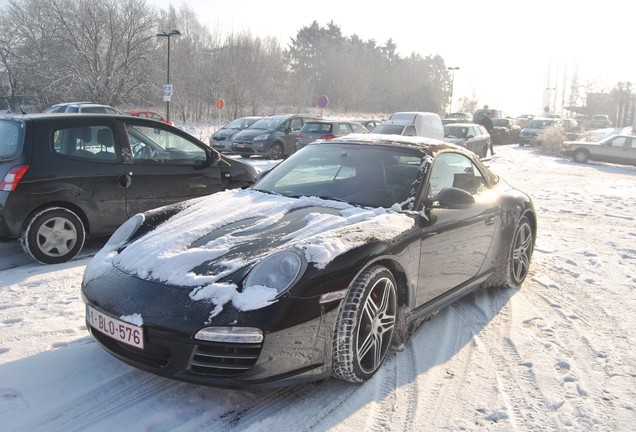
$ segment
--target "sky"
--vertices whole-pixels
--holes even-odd
[[[24,259],[18,242],[0,242],[0,422],[3,431],[99,431],[125,430],[129,432],[267,431],[272,430],[357,432],[362,431],[458,431],[481,432],[570,431],[621,432],[633,431],[636,420],[636,302],[635,247],[636,167],[599,163],[578,164],[569,159],[544,155],[531,147],[501,145],[485,163],[504,180],[532,195],[537,213],[539,232],[528,276],[521,288],[480,290],[447,307],[421,326],[400,349],[391,352],[376,375],[365,384],[348,384],[335,379],[268,390],[228,390],[188,384],[156,376],[123,363],[106,352],[87,333],[80,283],[91,258],[86,253],[67,263],[46,266]],[[270,168],[275,162],[252,157],[247,162]]]
[[[455,72],[452,110],[458,106],[460,97],[467,97],[514,116],[526,113],[538,114],[548,101],[559,107],[567,97],[574,72],[578,69],[579,83],[592,83],[594,91],[610,90],[619,82],[636,82],[636,57],[633,52],[636,42],[636,33],[630,23],[636,18],[636,2],[610,0],[592,5],[570,0],[507,1],[503,0],[435,2],[356,0],[339,1],[325,0],[318,3],[304,4],[292,1],[265,2],[254,0],[160,0],[153,3],[162,8],[170,4],[178,8],[184,3],[197,13],[198,19],[212,30],[217,29],[223,33],[248,31],[254,36],[275,36],[285,47],[302,27],[310,25],[315,19],[322,27],[332,20],[340,27],[345,36],[356,34],[364,40],[374,39],[379,45],[391,38],[397,44],[399,53],[404,56],[416,51],[424,56],[440,54],[448,66],[461,68]]]

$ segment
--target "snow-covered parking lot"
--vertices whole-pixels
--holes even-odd
[[[89,256],[65,264],[43,266],[24,259],[16,242],[0,244],[0,429],[4,431],[205,431],[250,430],[425,431],[429,430],[498,431],[629,431],[636,421],[636,167],[596,163],[578,164],[564,158],[542,155],[530,147],[498,146],[488,165],[509,182],[532,195],[539,219],[538,237],[530,275],[521,289],[480,291],[445,309],[421,326],[400,352],[390,355],[379,374],[361,386],[333,380],[271,390],[228,390],[191,385],[162,378],[131,368],[107,354],[87,334],[79,285]],[[100,244],[87,248],[94,253]]]

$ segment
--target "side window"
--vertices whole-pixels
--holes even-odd
[[[66,128],[55,130],[53,134],[53,148],[56,153],[70,158],[99,160],[105,162],[118,160],[113,130],[109,126],[97,125],[93,126],[89,126]]]
[[[610,145],[613,147],[621,147],[625,146],[627,140],[626,137],[617,137],[610,142]]]
[[[354,133],[367,133],[370,131],[364,127],[358,124],[353,123],[351,126],[353,130]]]
[[[293,118],[292,120],[291,118],[290,126],[293,132],[294,131],[299,131],[302,127],[303,123],[301,118]]]
[[[430,198],[434,197],[445,188],[452,187],[462,189],[472,194],[477,194],[481,192],[485,189],[486,183],[481,173],[471,160],[463,155],[455,153],[444,153],[436,158],[431,172],[430,185],[428,196]]]
[[[160,121],[163,119],[158,115],[153,113],[149,113],[147,114],[149,118],[155,120]]]
[[[206,154],[205,150],[187,139],[168,131],[154,127],[135,125],[127,125],[128,138],[133,157],[133,163],[138,164],[186,165],[192,165],[201,164],[206,161]]]
[[[352,132],[351,128],[349,125],[349,124],[344,123],[340,123],[339,126],[339,132],[344,134],[348,134]]]
[[[415,127],[412,125],[407,125],[404,130],[402,134],[402,135],[407,136],[417,136]]]

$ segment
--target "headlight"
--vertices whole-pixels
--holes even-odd
[[[264,141],[268,139],[269,135],[270,134],[264,134],[256,136],[253,140],[254,142],[259,141]]]
[[[123,245],[136,233],[139,228],[143,223],[145,219],[143,214],[140,213],[135,215],[129,219],[116,230],[109,239],[104,247],[106,249],[112,250],[117,249]]]
[[[244,287],[257,286],[276,289],[278,293],[277,297],[289,289],[303,271],[306,266],[306,262],[298,254],[288,251],[284,251],[272,255],[259,262],[249,273],[244,282]]]

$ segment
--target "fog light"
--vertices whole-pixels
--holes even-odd
[[[261,343],[263,340],[263,334],[261,330],[257,328],[241,327],[207,327],[197,332],[194,339],[214,342],[237,343]]]

